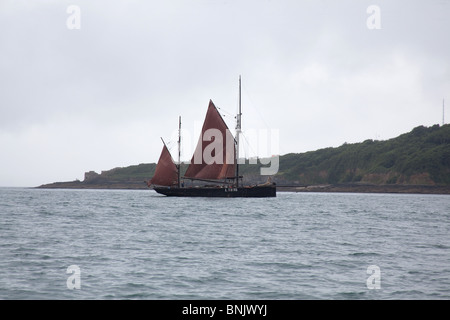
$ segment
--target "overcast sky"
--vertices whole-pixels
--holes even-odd
[[[183,147],[183,160],[191,159],[189,144],[194,145],[199,137],[193,135],[202,124],[210,98],[221,109],[230,128],[234,130],[238,101],[238,77],[242,76],[243,129],[269,133],[279,132],[278,154],[303,152],[371,139],[385,140],[409,131],[419,125],[429,126],[442,123],[442,100],[446,97],[450,106],[450,0],[393,1],[277,0],[186,0],[180,1],[82,0],[0,0],[0,186],[33,186],[58,181],[83,180],[85,171],[97,171],[157,161],[162,147],[160,137],[164,138],[174,152],[178,116],[182,116],[187,145]],[[379,8],[379,15],[368,9],[372,4]],[[68,10],[70,5],[76,5],[80,12]]]

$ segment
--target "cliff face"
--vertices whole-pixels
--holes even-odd
[[[85,172],[84,177],[84,182],[87,183],[97,180],[99,180],[98,179],[100,175],[94,171],[88,171],[90,172]]]

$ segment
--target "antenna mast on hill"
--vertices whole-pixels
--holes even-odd
[[[241,76],[239,76],[239,98],[238,113],[236,117],[237,122],[236,125],[236,140],[235,138],[236,144],[236,168],[235,166],[236,173],[235,171],[236,177],[236,187],[239,187],[239,149],[240,145],[239,144],[239,140],[241,132],[241,118],[242,114],[241,109]]]
[[[443,100],[443,105],[442,109],[443,107],[442,112],[442,125],[446,124],[445,123],[444,114],[445,110],[444,103],[444,98]]]
[[[178,163],[177,167],[178,171],[177,173],[178,177],[178,187],[181,188],[181,116],[179,116],[179,121],[178,140]]]

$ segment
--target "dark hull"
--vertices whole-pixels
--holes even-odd
[[[234,188],[230,187],[188,187],[184,188],[172,187],[154,187],[154,190],[159,193],[167,196],[190,197],[276,197],[276,185],[264,185],[262,186],[254,186]]]

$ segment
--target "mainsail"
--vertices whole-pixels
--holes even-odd
[[[198,143],[188,168],[184,176],[188,178],[199,179],[223,179],[235,177],[235,141],[233,136],[212,101],[210,100],[207,112]]]
[[[148,183],[148,185],[172,186],[177,184],[178,174],[178,170],[174,162],[166,145],[164,144],[159,160],[156,167],[154,175]]]

